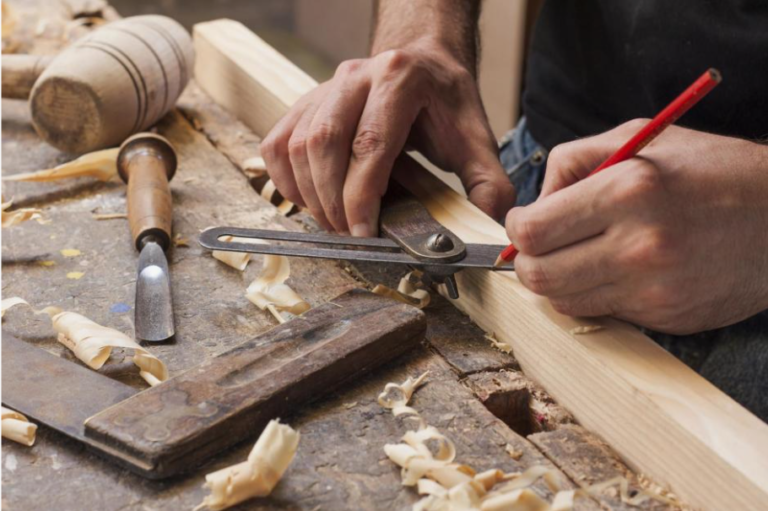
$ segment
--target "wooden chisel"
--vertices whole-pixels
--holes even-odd
[[[141,340],[154,342],[169,340],[175,334],[172,303],[170,276],[165,251],[170,247],[172,227],[172,200],[169,182],[175,174],[177,163],[176,153],[169,141],[162,137],[151,133],[139,133],[129,138],[122,144],[117,159],[118,173],[128,186],[127,195],[129,225],[135,246],[140,253],[138,262],[135,307],[135,323],[136,337]]]

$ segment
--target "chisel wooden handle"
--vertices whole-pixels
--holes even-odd
[[[36,81],[54,57],[35,55],[20,55],[8,54],[2,56],[2,98],[27,99]]]
[[[123,143],[118,154],[117,163],[119,175],[128,186],[127,196],[128,216],[132,237],[139,252],[146,241],[156,241],[165,251],[170,245],[172,228],[172,200],[169,183],[175,173],[177,165],[177,156],[170,142],[163,137],[150,133],[140,133],[131,137]]]

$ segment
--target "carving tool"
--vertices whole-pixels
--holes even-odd
[[[380,231],[387,238],[366,238],[342,236],[324,233],[316,234],[230,227],[217,227],[206,230],[200,235],[199,242],[205,249],[218,250],[344,260],[402,264],[423,270],[427,284],[434,283],[445,284],[449,297],[456,299],[460,295],[454,274],[464,268],[475,268],[491,270],[513,270],[513,267],[494,267],[494,260],[503,245],[466,244],[456,235],[436,221],[419,201],[397,182],[392,180],[382,202],[380,218]],[[253,244],[236,240],[225,241],[229,235],[235,238],[259,239],[302,244],[296,245]]]
[[[721,80],[721,74],[715,69],[711,68],[704,73],[689,87],[675,99],[617,151],[586,177],[588,177],[616,164],[627,160],[635,156],[643,148],[656,138],[662,131],[675,122],[685,113],[711,91]],[[514,245],[510,243],[500,254],[493,265],[499,267],[508,262],[513,261],[519,252]]]
[[[107,24],[79,40],[55,57],[27,55],[2,55],[2,97],[29,99],[33,125],[39,135],[48,143],[66,152],[82,153],[117,145],[132,134],[149,128],[171,109],[191,77],[194,61],[194,49],[188,32],[176,21],[165,16],[148,15],[133,17]]]
[[[172,200],[169,182],[175,174],[177,163],[176,153],[170,143],[163,137],[149,133],[140,133],[123,142],[117,157],[118,174],[127,184],[128,217],[132,238],[139,255],[136,287],[135,316],[136,338],[146,341],[163,341],[171,338],[175,333],[173,316],[170,275],[165,252],[171,246],[172,218]]]
[[[361,290],[352,290],[306,313],[160,384],[138,393],[131,387],[5,333],[2,344],[2,401],[4,405],[87,446],[108,459],[144,477],[159,479],[194,469],[221,451],[257,434],[272,419],[295,413],[302,405],[329,393],[346,381],[350,381],[393,359],[420,344],[426,330],[425,314],[414,307]]]

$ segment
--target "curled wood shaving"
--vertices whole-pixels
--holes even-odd
[[[265,162],[263,158],[259,156],[260,157],[255,157],[249,158],[243,161],[241,167],[246,175],[250,177],[257,177],[261,176],[265,174],[267,170]]]
[[[599,331],[604,329],[606,327],[599,325],[590,325],[586,326],[580,326],[570,329],[569,333],[573,335],[583,335]]]
[[[26,416],[22,414],[4,407],[0,407],[1,428],[2,437],[17,442],[26,446],[32,446],[35,441],[37,426],[29,421]]]
[[[495,468],[478,474],[471,467],[455,462],[456,451],[453,443],[435,428],[426,424],[415,409],[408,406],[410,398],[426,376],[426,372],[417,379],[409,378],[402,384],[388,383],[379,398],[380,405],[393,411],[407,409],[410,415],[419,419],[419,428],[404,435],[400,444],[385,444],[384,450],[389,459],[401,468],[402,484],[406,486],[415,486],[419,494],[425,496],[413,506],[413,511],[566,511],[571,510],[577,497],[596,496],[608,487],[619,485],[622,502],[637,506],[650,498],[677,506],[673,499],[643,490],[633,497],[629,493],[629,483],[624,477],[620,477],[584,488],[573,490],[563,490],[558,470],[543,466],[532,466],[522,473],[505,473]],[[551,503],[539,496],[530,487],[541,479],[555,495]],[[399,392],[399,397],[390,397],[393,391]]]
[[[111,328],[102,326],[83,316],[74,312],[62,311],[54,306],[43,309],[51,318],[54,330],[59,334],[58,341],[74,352],[76,357],[93,369],[97,370],[101,368],[110,356],[113,348],[122,348],[134,350],[133,363],[140,368],[140,376],[152,386],[157,385],[168,378],[168,371],[165,364],[129,337],[121,332]]]
[[[431,296],[427,290],[419,287],[420,284],[421,272],[415,270],[405,275],[400,281],[397,290],[392,289],[379,283],[372,291],[373,293],[393,299],[421,309],[425,308],[430,302]]]
[[[282,324],[285,320],[278,312],[283,311],[298,315],[310,309],[310,305],[284,282],[290,277],[290,264],[287,257],[268,254],[263,258],[263,267],[260,275],[247,287],[246,298],[263,310],[269,310]]]
[[[262,433],[248,457],[247,461],[207,474],[205,485],[211,492],[195,510],[207,508],[213,511],[222,510],[254,497],[268,496],[281,478],[295,456],[300,436],[298,432],[276,420],[272,420]]]
[[[62,179],[86,176],[90,176],[102,181],[107,181],[117,176],[116,158],[120,148],[111,148],[86,154],[77,159],[50,169],[33,172],[3,176],[3,180],[8,181],[52,181]]]
[[[12,201],[2,202],[2,227],[4,228],[13,227],[29,220],[34,220],[43,225],[50,223],[50,220],[45,219],[42,214],[42,210],[34,208],[23,208],[12,211],[8,211],[12,205]]]
[[[292,213],[296,207],[294,203],[282,197],[277,190],[276,186],[270,178],[265,184],[260,194],[263,198],[275,206],[282,215],[286,216]],[[282,199],[279,204],[275,203],[274,197],[277,192],[278,197]]]
[[[79,314],[71,312],[63,311],[57,307],[47,307],[41,310],[34,310],[36,314],[47,314],[51,319],[53,328],[58,334],[58,341],[72,351],[76,357],[93,369],[97,370],[101,368],[110,356],[113,348],[122,348],[134,350],[133,363],[140,368],[140,376],[152,386],[157,385],[168,378],[168,371],[165,364],[125,334],[114,329],[102,326]],[[30,305],[28,302],[18,297],[3,299],[0,308],[2,316],[8,309],[17,305]]]
[[[23,304],[25,305],[29,305],[27,301],[19,297],[12,297],[4,299],[0,302],[0,317],[4,317],[6,311],[14,306]]]
[[[242,252],[222,251],[214,250],[211,255],[216,259],[240,271],[244,271],[251,258],[251,254]],[[242,238],[230,236],[223,236],[220,241],[229,242],[252,243],[256,243],[259,241],[248,238]]]

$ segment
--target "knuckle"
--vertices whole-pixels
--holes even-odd
[[[335,76],[342,76],[340,77],[348,76],[358,71],[362,67],[363,63],[363,59],[353,59],[347,60],[339,64],[336,71]]]
[[[328,123],[322,123],[315,128],[313,128],[307,140],[307,148],[311,151],[316,150],[320,150],[336,143],[341,137],[342,132],[341,128],[336,125]]]
[[[386,146],[385,140],[380,130],[373,128],[364,128],[357,132],[352,144],[352,156],[358,159],[366,159],[379,154],[385,150]]]
[[[518,250],[524,253],[535,253],[538,245],[538,241],[540,237],[541,228],[539,222],[531,218],[518,218],[512,227],[512,231]]]
[[[657,198],[663,187],[661,176],[657,168],[653,164],[641,161],[620,176],[619,185],[616,190],[613,198],[618,203],[625,203],[644,202],[650,199]]]
[[[306,146],[306,139],[302,136],[292,136],[288,142],[287,147],[287,151],[289,156],[292,160],[297,159],[305,158],[307,149]]]
[[[669,230],[661,227],[650,227],[642,230],[639,234],[639,240],[627,249],[622,258],[622,264],[631,269],[654,269],[658,270],[676,266],[686,258],[681,243]]]
[[[406,51],[399,49],[393,49],[381,53],[376,58],[382,70],[386,73],[398,73],[409,67],[413,62],[413,57]]]
[[[516,263],[516,271],[526,287],[536,294],[541,295],[546,295],[552,288],[552,280],[548,272],[538,263],[525,263],[521,269],[519,263],[526,260],[521,257],[522,261]]]
[[[283,157],[287,156],[287,148],[285,148],[285,144],[281,144],[277,136],[271,133],[260,143],[260,148],[261,154],[267,163],[275,163]]]

